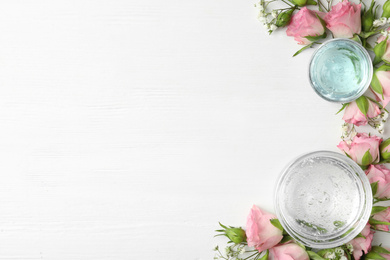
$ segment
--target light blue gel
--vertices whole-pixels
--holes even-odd
[[[319,47],[313,55],[309,68],[309,76],[311,84],[315,91],[323,98],[329,101],[340,102],[349,102],[355,100],[365,92],[369,86],[372,78],[373,68],[371,58],[365,49],[359,44],[351,40],[345,39],[334,39],[326,42]]]

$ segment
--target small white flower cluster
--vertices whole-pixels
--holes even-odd
[[[384,133],[384,129],[385,123],[387,120],[389,115],[387,111],[385,110],[383,110],[378,116],[370,119],[368,123],[369,123],[369,125],[376,129],[380,134],[382,134]]]
[[[385,17],[383,17],[379,19],[373,21],[373,27],[380,27],[386,25],[390,23],[390,18],[388,19]]]
[[[336,259],[345,260],[349,259],[345,256],[345,252],[343,248],[339,247],[337,247],[331,251],[327,252],[324,256],[325,259],[329,259],[331,260]],[[346,248],[346,250],[350,251],[349,248]]]
[[[263,0],[261,0],[259,3],[255,4],[255,6],[259,11],[257,19],[263,24],[264,28],[270,33],[277,29],[276,22],[276,18],[278,17],[279,13],[278,11],[274,10],[270,13],[267,13],[266,10],[266,5],[267,3]],[[272,20],[270,22],[268,18],[270,15],[272,18]]]
[[[352,143],[352,139],[357,135],[357,132],[353,124],[349,124],[345,122],[342,126],[342,134],[341,139],[347,142],[347,144],[348,144]]]
[[[244,260],[238,256],[241,255],[245,253],[246,252],[245,247],[245,245],[241,244],[239,245],[227,246],[225,249],[225,253],[226,257],[221,253],[218,246],[216,246],[213,250],[218,252],[216,256],[214,258],[215,260],[220,259],[225,259],[240,260]]]

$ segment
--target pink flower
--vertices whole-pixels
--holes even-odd
[[[380,212],[373,215],[372,218],[376,220],[386,222],[390,222],[390,208],[388,208],[385,210]],[[389,226],[387,225],[375,225],[375,229],[377,230],[386,231],[386,232],[389,231]]]
[[[326,14],[324,18],[327,24],[327,28],[332,32],[335,38],[352,38],[355,34],[359,34],[361,31],[361,4],[357,5],[346,0],[337,4],[332,7],[331,11]]]
[[[384,107],[390,102],[390,71],[382,70],[380,70],[375,72],[374,76],[376,76],[382,89],[383,89],[383,97],[382,99],[382,94],[375,92],[374,89],[371,83],[371,89],[376,96],[377,101],[381,101]]]
[[[290,244],[285,244],[274,247],[269,250],[269,260],[309,260],[309,257],[305,249],[294,243],[288,243]]]
[[[344,152],[357,163],[362,166],[367,166],[372,163],[377,163],[380,159],[379,150],[379,146],[382,140],[381,138],[374,135],[370,136],[365,133],[358,133],[353,139],[351,143],[344,141],[340,142],[337,147]]]
[[[273,247],[280,242],[283,237],[282,231],[274,226],[269,220],[276,218],[273,214],[263,211],[256,206],[254,204],[247,218],[246,233],[248,246],[256,248],[259,252]]]
[[[364,252],[365,254],[369,252],[371,248],[371,244],[373,239],[373,235],[375,232],[370,229],[370,224],[367,223],[367,224],[361,233],[364,237],[360,237],[356,238],[349,242],[353,247],[353,255],[355,260],[359,260],[363,253]]]
[[[344,112],[343,120],[348,123],[353,124],[357,126],[366,125],[368,121],[367,122],[367,118],[372,118],[378,116],[381,112],[377,104],[369,99],[367,98],[368,103],[369,105],[367,113],[367,117],[362,113],[358,107],[356,101],[354,101],[348,104]]]
[[[378,182],[378,185],[375,197],[380,198],[390,198],[390,170],[388,169],[383,165],[370,165],[370,166],[367,171],[366,169],[366,174],[371,184],[372,183]]]
[[[300,11],[293,15],[287,29],[286,34],[289,36],[293,36],[296,41],[300,44],[303,45],[311,43],[311,41],[304,37],[308,36],[320,36],[325,33],[325,29],[321,22],[317,16],[318,15],[323,17],[323,13],[317,12],[311,10],[304,6]]]

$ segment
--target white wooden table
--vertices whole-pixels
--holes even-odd
[[[252,203],[273,212],[273,190],[276,179],[285,164],[301,153],[322,149],[335,151],[340,138],[341,115],[335,115],[341,105],[324,102],[312,91],[307,78],[307,68],[312,49],[294,58],[290,56],[300,48],[283,30],[269,37],[256,18],[255,2],[216,0],[181,1],[177,0],[151,1],[120,0],[20,1],[1,1],[0,10],[0,177],[0,259],[61,259],[99,260],[134,259],[201,260],[212,259],[214,246],[225,242],[224,238],[212,238],[219,221],[231,225],[243,226]],[[388,234],[380,234],[384,245],[390,246]]]

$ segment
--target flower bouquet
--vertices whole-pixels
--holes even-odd
[[[287,36],[292,36],[300,45],[305,45],[293,55],[295,56],[305,50],[322,43],[328,38],[346,38],[356,41],[372,54],[374,70],[369,89],[365,94],[354,101],[343,104],[338,113],[344,112],[343,118],[341,141],[337,146],[343,153],[357,163],[364,171],[371,184],[373,199],[373,206],[369,220],[361,233],[349,242],[335,248],[329,248],[318,250],[306,247],[291,237],[282,226],[276,216],[263,210],[256,206],[252,207],[247,218],[246,228],[227,226],[220,223],[220,229],[216,230],[218,236],[226,236],[228,245],[222,251],[219,246],[214,249],[216,253],[214,259],[259,260],[271,259],[290,260],[355,259],[390,259],[390,249],[377,245],[371,245],[376,231],[389,232],[390,218],[390,207],[383,204],[390,200],[390,170],[384,165],[390,162],[390,138],[386,140],[377,135],[356,131],[361,126],[368,125],[377,131],[379,135],[384,134],[384,126],[389,114],[386,107],[390,101],[390,41],[389,37],[390,11],[390,0],[386,1],[383,5],[378,5],[374,0],[367,4],[362,2],[354,3],[347,0],[334,4],[331,0],[262,0],[254,6],[258,9],[258,19],[270,33],[285,27]],[[272,9],[275,4],[279,8]]]

